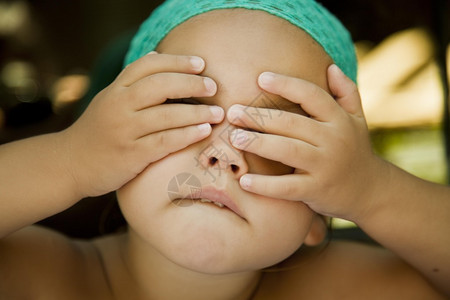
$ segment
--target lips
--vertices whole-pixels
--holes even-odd
[[[240,217],[245,219],[240,209],[226,191],[217,189],[211,186],[207,186],[202,188],[200,193],[195,195],[190,195],[185,198],[189,198],[195,200],[199,200],[203,203],[212,203],[221,208],[227,208],[232,211]]]

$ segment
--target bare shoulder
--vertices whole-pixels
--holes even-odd
[[[265,294],[273,292],[284,295],[286,299],[304,297],[312,299],[432,299],[446,299],[437,292],[419,273],[391,252],[383,248],[352,242],[331,242],[322,249],[305,249],[298,252],[285,263],[286,271],[273,272],[267,273],[264,279],[267,285]]]
[[[99,299],[107,287],[98,254],[93,243],[73,240],[52,230],[37,226],[31,226],[20,230],[0,240],[0,298],[13,299],[69,299],[92,295]]]

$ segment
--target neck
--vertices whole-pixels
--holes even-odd
[[[169,260],[148,244],[142,240],[130,230],[124,243],[121,252],[125,267],[128,271],[130,280],[129,286],[135,286],[129,290],[136,291],[136,299],[210,299],[250,299],[256,289],[261,278],[260,272],[243,272],[228,274],[206,274],[190,270],[182,267]]]

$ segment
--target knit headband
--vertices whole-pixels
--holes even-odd
[[[308,33],[325,51],[349,78],[356,82],[357,66],[355,51],[350,35],[338,19],[321,5],[313,0],[167,0],[155,10],[142,24],[132,41],[125,59],[125,66],[155,49],[164,37],[177,26],[195,16],[212,10],[238,8],[261,10],[286,20]]]

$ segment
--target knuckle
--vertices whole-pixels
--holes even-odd
[[[175,55],[173,60],[175,69],[178,70],[184,71],[189,69],[189,60],[187,57],[183,56]]]
[[[285,194],[288,199],[292,199],[297,197],[296,196],[298,192],[297,186],[289,183],[288,182],[284,184],[282,190],[283,190],[283,194]]]
[[[138,89],[134,87],[135,88],[129,88],[126,90],[125,101],[135,101],[139,98],[139,94]]]
[[[133,135],[138,139],[144,136],[153,132],[154,128],[151,126],[149,126],[149,121],[148,121],[151,117],[151,120],[155,122],[159,122],[160,121],[156,119],[152,113],[152,115],[144,116],[143,115],[139,113],[134,113],[135,117],[131,117],[130,119],[130,123],[134,124],[134,131],[137,132]]]
[[[165,124],[171,121],[172,119],[172,114],[170,109],[161,109],[158,113],[158,118],[157,116],[158,122],[161,122]],[[163,108],[165,108],[164,106]]]
[[[113,82],[117,82],[123,78],[124,76],[125,78],[130,69],[130,65],[126,65],[120,72],[114,80]]]
[[[153,74],[147,77],[146,80],[146,84],[151,87],[152,86],[156,86],[154,87],[160,86],[164,83],[163,80],[163,74],[159,73],[157,74]]]
[[[310,85],[309,92],[310,96],[311,94],[311,99],[316,99],[323,96],[323,90],[319,87],[315,85]]]
[[[124,122],[115,122],[112,124],[110,124],[110,129],[114,132],[116,137],[117,137],[117,142],[120,146],[121,148],[126,149],[130,148],[130,144],[132,140],[132,138],[135,134],[135,130],[134,130],[133,126],[129,126],[126,121]]]
[[[183,61],[182,57],[181,57],[177,55],[175,55],[173,60],[175,69],[182,69],[183,65]]]
[[[125,151],[124,153],[130,154],[125,156],[129,158],[127,159],[130,159],[135,156],[133,154],[137,152],[138,150],[138,144],[133,141],[130,141],[122,143],[121,148],[122,148],[121,150]]]
[[[161,107],[154,116],[153,122],[155,122],[159,124],[165,128],[169,128],[173,125],[175,120],[173,110],[168,107]],[[141,125],[148,127],[148,119],[142,122],[146,122],[145,123]]]
[[[201,77],[193,75],[188,75],[188,86],[191,91],[203,91],[205,88],[203,83],[203,79]]]
[[[286,117],[285,115],[284,120],[285,124],[284,124],[286,131],[293,132],[297,131],[299,127],[297,123],[297,119],[296,117],[291,115],[292,114],[286,114]]]
[[[180,74],[166,74],[166,82],[161,82],[160,85],[170,89],[170,94],[169,98],[177,99],[179,98],[190,97],[197,93],[198,90],[200,90],[199,85],[200,87],[199,81],[200,79],[196,76],[192,75]]]
[[[196,121],[200,122],[202,121],[206,121],[210,120],[213,116],[211,110],[208,106],[204,105],[200,106],[194,105],[189,105],[183,110],[183,114],[179,117],[188,120]]]
[[[128,65],[133,66],[139,64],[145,64],[147,65],[152,63],[153,61],[152,57],[149,55],[144,55],[144,56],[140,58],[134,62]]]
[[[154,64],[164,56],[162,55],[145,55],[136,61],[128,65],[140,64],[144,64],[148,66],[152,66]]]
[[[158,133],[156,137],[156,144],[161,146],[162,147],[166,147],[168,146],[168,142],[169,138],[168,137],[168,133],[166,132],[160,132],[162,133]]]
[[[202,78],[198,76],[194,75],[184,75],[183,82],[182,86],[179,92],[179,97],[191,97],[200,94],[202,94],[205,89]]]
[[[290,142],[286,142],[285,145],[287,150],[286,151],[288,157],[292,157],[295,158],[300,157],[301,153],[301,151],[297,144],[298,143]]]
[[[181,129],[176,129],[164,131],[157,133],[156,140],[156,145],[157,145],[167,150],[167,153],[171,153],[177,150],[178,150],[180,142],[187,140],[190,135],[190,134],[185,128]],[[182,135],[182,139],[180,138]]]

